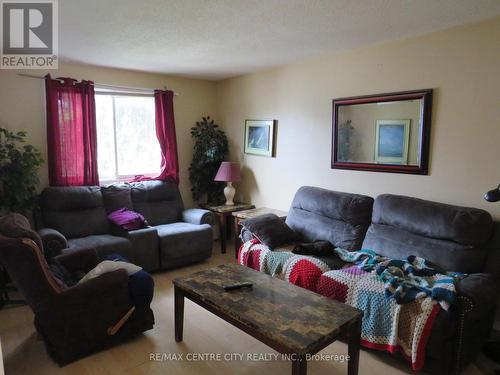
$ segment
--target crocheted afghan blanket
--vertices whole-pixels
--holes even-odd
[[[442,307],[428,294],[421,294],[412,300],[401,300],[387,295],[387,283],[377,274],[375,265],[387,259],[381,257],[377,259],[362,257],[358,259],[366,260],[364,264],[357,265],[347,264],[345,268],[333,270],[324,262],[314,257],[293,254],[287,248],[271,250],[256,239],[243,243],[238,255],[238,263],[281,279],[360,309],[364,312],[362,324],[361,344],[366,347],[395,353],[399,352],[410,362],[414,370],[421,370],[424,364],[426,344],[435,318]]]
[[[428,265],[425,259],[414,256],[410,256],[405,259],[397,260],[381,256],[371,250],[364,249],[357,251],[348,251],[337,247],[335,251],[343,261],[355,264],[365,271],[373,271],[384,284],[386,297],[395,299],[397,303],[402,304],[410,302],[416,299],[428,297],[440,304],[445,311],[449,310],[450,305],[454,303],[456,298],[455,283],[456,279],[462,278],[466,274],[455,272],[441,273]]]

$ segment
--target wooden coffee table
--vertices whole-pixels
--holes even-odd
[[[186,276],[174,279],[175,340],[180,343],[183,339],[184,298],[187,298],[269,346],[280,353],[288,355],[292,362],[292,375],[305,375],[307,371],[307,356],[315,354],[340,338],[348,342],[348,375],[357,375],[359,358],[361,327],[363,312],[355,308],[312,292],[246,267],[234,264],[225,264]],[[226,292],[222,286],[250,280],[254,287]]]

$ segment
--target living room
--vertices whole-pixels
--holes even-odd
[[[419,371],[423,373],[489,374],[500,371],[500,318],[495,318],[500,283],[500,181],[499,168],[500,4],[497,0],[364,1],[85,1],[37,1],[32,9],[14,1],[2,1],[2,51],[0,73],[0,256],[1,273],[0,346],[5,374],[188,373],[346,373],[404,374]],[[376,279],[381,305],[370,311],[369,292],[353,285],[360,272]],[[397,151],[383,143],[384,131],[391,132]],[[27,52],[21,46],[33,43],[52,47],[49,55],[39,46]],[[370,323],[388,315],[393,328]],[[338,287],[349,274],[349,291],[338,293]],[[44,22],[48,13],[52,32],[49,44]],[[363,108],[379,113],[361,122]],[[407,276],[399,278],[390,273],[397,268]]]

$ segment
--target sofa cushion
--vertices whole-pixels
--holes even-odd
[[[372,222],[396,227],[421,236],[437,239],[451,241],[464,245],[482,246],[491,238],[493,222],[490,214],[486,211],[480,209],[456,206],[410,197],[387,194],[377,196],[374,205]]]
[[[108,214],[122,208],[126,208],[133,211],[133,207],[131,195],[131,188],[130,184],[126,183],[121,183],[101,187],[102,197],[103,195],[103,200],[106,211]]]
[[[171,259],[187,257],[191,256],[195,257],[201,252],[211,251],[213,234],[211,226],[207,224],[197,225],[181,222],[176,223],[155,226],[159,237],[161,252],[162,266],[164,266],[163,262],[167,259]]]
[[[109,225],[103,203],[102,195],[99,187],[95,186],[81,187],[71,186],[73,187],[48,187],[44,189],[41,195],[40,202],[42,213],[43,223],[45,227],[56,229],[69,239],[73,238],[84,237],[89,235],[109,233]]]
[[[181,196],[178,187],[174,182],[168,181],[161,181],[154,180],[131,183],[131,193],[133,209],[143,215],[150,225],[170,224],[181,220],[183,205]]]
[[[320,240],[330,241],[335,247],[339,247],[349,250],[355,250],[359,249],[371,220],[373,198],[366,196],[332,191],[315,187],[304,186],[297,191],[286,219],[288,226],[297,232],[302,242],[312,242]]]
[[[271,214],[266,214],[244,220],[241,225],[252,233],[262,243],[272,249],[276,247],[294,242],[296,238],[295,232],[281,219],[277,215]]]
[[[104,235],[92,235],[80,238],[72,239],[68,241],[69,245],[68,249],[63,250],[64,253],[84,248],[95,248],[100,258],[110,254],[116,253],[123,256],[131,262],[135,262],[133,255],[132,244],[128,239],[121,237],[106,234]]]
[[[410,255],[414,255],[424,258],[429,261],[436,267],[446,271],[455,271],[469,273],[482,272],[487,254],[486,244],[490,238],[493,226],[492,217],[485,211],[472,208],[460,207],[408,197],[385,194],[379,196],[375,201],[372,222],[363,243],[364,248],[371,249],[380,254],[395,259],[403,259]]]

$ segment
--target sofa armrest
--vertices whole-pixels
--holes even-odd
[[[158,233],[156,227],[147,227],[127,232],[126,236],[132,244],[134,251],[134,263],[142,267],[146,272],[154,271],[160,269],[160,258],[159,247],[160,249]]]
[[[495,220],[493,234],[486,247],[488,251],[488,255],[485,263],[484,272],[494,274],[498,278],[500,278],[500,222]]]
[[[82,271],[86,273],[93,269],[99,262],[97,252],[93,247],[88,249],[82,249],[73,251],[63,254],[54,257],[54,260],[66,268],[71,272]]]
[[[60,293],[57,301],[60,320],[53,324],[59,324],[64,333],[65,339],[70,341],[72,337],[101,337],[107,334],[108,329],[117,323],[129,310],[131,306],[128,283],[129,279],[126,269],[119,269],[112,272],[103,274],[98,277],[76,285]]]
[[[185,222],[198,225],[205,224],[214,225],[215,221],[214,215],[211,211],[197,208],[193,208],[191,209],[187,209],[182,212],[182,220]]]
[[[126,232],[127,237],[132,238],[130,239],[137,238],[146,237],[154,235],[158,235],[156,227],[148,226],[147,227],[134,230]]]
[[[68,243],[66,238],[63,234],[56,230],[51,228],[43,228],[37,231],[43,243],[45,256],[49,259],[60,254],[62,249],[68,248]]]
[[[467,312],[467,319],[480,319],[496,308],[499,290],[498,281],[494,275],[486,273],[475,273],[469,275],[456,283],[456,290],[459,297],[468,299],[472,304]]]

